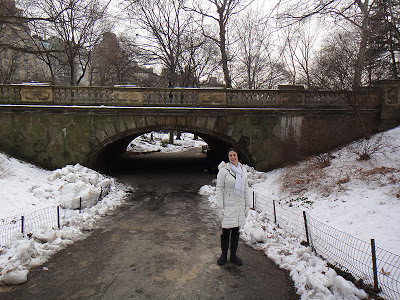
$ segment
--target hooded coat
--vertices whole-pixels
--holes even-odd
[[[251,198],[248,183],[248,174],[244,167],[240,165],[242,169],[242,178],[244,186],[244,196],[235,193],[235,174],[231,169],[229,163],[221,162],[218,167],[219,171],[217,177],[216,193],[217,207],[219,210],[219,214],[222,221],[222,228],[230,228],[239,227],[244,225],[246,216],[248,211],[251,206]]]

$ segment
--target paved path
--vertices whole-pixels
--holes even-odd
[[[124,168],[112,173],[117,177],[128,182],[136,182],[138,189],[125,204],[100,222],[99,227],[84,240],[76,243],[59,252],[44,265],[49,270],[43,270],[43,266],[37,267],[30,272],[27,283],[19,286],[0,286],[0,299],[164,299],[253,299],[292,300],[300,298],[294,292],[293,285],[286,271],[281,270],[271,261],[261,253],[244,244],[239,245],[238,255],[244,260],[244,266],[239,267],[229,263],[221,267],[215,263],[220,253],[219,238],[220,231],[216,216],[205,200],[197,194],[199,187],[210,182],[215,176],[202,171],[204,161],[198,152],[188,151],[185,156],[156,154],[151,156],[143,156],[135,160],[133,164],[124,164]]]

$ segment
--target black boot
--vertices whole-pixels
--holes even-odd
[[[224,239],[224,237],[225,236],[221,235],[221,247],[222,253],[217,262],[219,266],[220,265],[224,265],[227,261],[227,254],[229,246],[229,236],[228,239]]]
[[[234,264],[240,266],[244,265],[243,264],[242,260],[238,257],[237,257],[236,253],[238,248],[239,238],[239,232],[233,232],[232,230],[231,239],[231,250],[230,261]]]

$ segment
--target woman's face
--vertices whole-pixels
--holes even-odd
[[[236,166],[238,165],[238,154],[234,151],[230,151],[228,154],[229,159],[230,163],[231,163]]]

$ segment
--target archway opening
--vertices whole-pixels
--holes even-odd
[[[148,128],[125,133],[111,138],[96,147],[90,154],[85,161],[85,165],[93,169],[103,172],[108,173],[118,167],[132,165],[132,160],[149,160],[149,166],[157,164],[157,161],[151,161],[152,156],[148,155],[154,152],[168,153],[170,148],[179,147],[183,150],[171,155],[158,155],[159,157],[165,156],[165,160],[175,157],[178,161],[180,156],[190,148],[197,149],[190,151],[198,153],[197,157],[202,159],[201,169],[212,174],[217,173],[217,166],[222,160],[227,161],[227,150],[232,147],[237,148],[241,153],[241,150],[238,144],[226,137],[220,136],[213,132],[206,132],[190,128]],[[242,152],[240,158],[241,161],[249,164],[248,155]]]
[[[132,156],[143,155],[158,152],[168,153],[177,152],[182,152],[191,148],[201,148],[204,153],[207,151],[208,145],[202,138],[197,135],[187,132],[183,132],[179,130],[171,130],[169,131],[156,131],[148,132],[137,137],[129,144],[126,150],[126,156]]]
[[[228,161],[227,150],[232,147],[240,149],[235,142],[226,137],[219,136],[214,132],[204,132],[187,128],[175,128],[151,128],[127,132],[118,136],[112,137],[92,151],[85,162],[87,166],[117,178],[119,182],[125,182],[143,192],[142,196],[158,203],[158,199],[163,202],[162,198],[179,191],[180,195],[187,193],[187,200],[193,199],[193,192],[197,193],[201,186],[211,184],[216,177],[218,166],[222,161]],[[160,151],[159,146],[163,145],[165,149],[171,148],[173,143],[177,147],[181,147],[181,151]],[[247,163],[245,154],[240,157],[243,163]],[[173,132],[173,142],[169,141],[171,132]],[[178,129],[180,133],[180,139],[178,139]],[[136,148],[136,153],[130,151]],[[194,140],[197,135],[199,140]],[[195,147],[185,147],[190,145]]]
[[[155,131],[147,132],[138,136],[130,142],[126,148],[126,152],[108,171],[109,174],[124,181],[137,184],[141,183],[148,186],[153,183],[157,187],[164,185],[166,181],[174,180],[171,184],[176,183],[193,183],[212,174],[208,172],[207,155],[207,151],[208,145],[203,139],[189,132],[181,132],[174,130],[168,131]],[[207,182],[213,179],[209,178]]]

